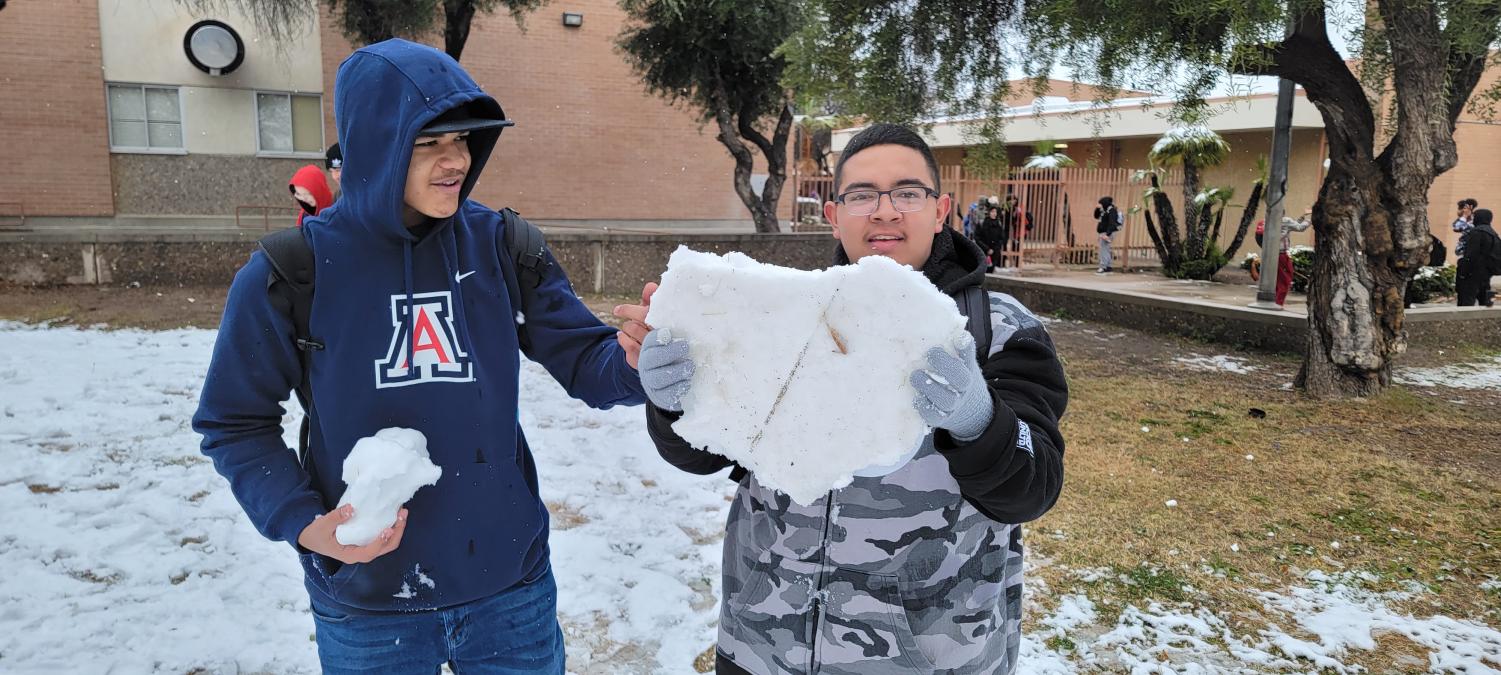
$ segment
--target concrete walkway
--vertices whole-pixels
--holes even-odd
[[[1291,293],[1283,310],[1269,310],[1250,307],[1258,290],[1239,269],[1222,272],[1226,282],[1191,281],[1166,279],[1155,269],[1099,275],[1088,269],[1037,266],[988,275],[988,287],[1012,294],[1037,313],[1105,322],[1153,332],[1169,332],[1201,339],[1295,353],[1302,348],[1308,328],[1306,295]],[[1501,349],[1501,308],[1455,307],[1451,298],[1445,302],[1421,305],[1404,312],[1404,327],[1413,343],[1471,344]]]
[[[1155,268],[1144,268],[1101,275],[1084,268],[1055,268],[1035,264],[1018,272],[1011,268],[991,275],[1000,278],[1017,278],[1044,284],[1052,284],[1070,288],[1089,289],[1124,295],[1174,299],[1189,304],[1202,304],[1274,315],[1293,315],[1305,320],[1307,315],[1307,295],[1300,293],[1289,293],[1283,310],[1264,310],[1248,307],[1256,300],[1257,288],[1244,273],[1237,270],[1225,270],[1218,276],[1230,278],[1223,282],[1167,279]],[[1409,314],[1447,313],[1451,311],[1476,312],[1482,308],[1458,308],[1451,297],[1442,301],[1418,305],[1408,310]],[[1493,277],[1492,284],[1501,295],[1501,276]],[[1501,314],[1501,309],[1491,310]]]

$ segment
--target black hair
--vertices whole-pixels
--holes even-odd
[[[920,153],[928,166],[933,182],[933,190],[940,193],[939,171],[936,160],[928,144],[913,130],[900,124],[880,123],[871,126],[860,132],[848,143],[837,161],[834,172],[834,185],[836,192],[842,187],[842,169],[847,160],[865,149],[882,145],[897,145],[910,148]]]
[[[1493,216],[1491,210],[1487,209],[1476,209],[1473,218],[1475,225],[1491,225]]]
[[[1098,202],[1102,207],[1108,207],[1113,205],[1113,197],[1109,196],[1104,196],[1099,199]]]
[[[1458,201],[1458,207],[1462,208],[1466,206],[1470,206],[1472,208],[1478,208],[1478,201],[1473,198],[1466,198]]]

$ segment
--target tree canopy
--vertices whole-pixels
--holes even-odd
[[[694,111],[703,123],[716,125],[719,139],[735,160],[734,187],[754,218],[759,231],[777,231],[777,203],[786,173],[786,149],[793,118],[789,93],[781,86],[788,60],[778,51],[802,22],[801,4],[795,0],[622,0],[630,21],[617,43],[649,91]],[[767,161],[768,179],[758,196],[751,185],[754,158],[752,145]],[[774,124],[769,137],[763,129],[769,119]]]
[[[786,47],[794,61],[788,80],[801,91],[870,120],[912,122],[944,115],[974,116],[972,154],[1004,157],[1003,132],[1011,79],[1019,72],[1031,77],[1039,90],[1055,69],[1068,71],[1074,80],[1095,82],[1101,100],[1126,87],[1153,90],[1176,98],[1175,117],[1190,122],[1206,113],[1206,97],[1236,74],[1279,76],[1300,85],[1323,119],[1330,164],[1313,213],[1315,245],[1314,281],[1309,285],[1309,341],[1299,385],[1318,396],[1372,395],[1391,382],[1391,361],[1405,350],[1402,292],[1428,250],[1427,192],[1436,177],[1458,163],[1453,129],[1462,110],[1489,111],[1501,95],[1501,80],[1473,97],[1501,28],[1501,0],[1243,0],[1236,2],[1053,0],[914,0],[897,4],[873,0],[814,0],[814,16]],[[1342,55],[1331,38],[1349,38],[1355,53]]]

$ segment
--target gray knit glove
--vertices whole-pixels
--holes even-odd
[[[913,371],[909,379],[917,393],[913,403],[921,416],[931,427],[946,429],[957,441],[971,441],[979,437],[993,420],[994,406],[989,390],[976,359],[974,340],[967,334],[955,342],[956,356],[941,348],[933,347],[927,353],[928,367]]]
[[[689,344],[685,338],[673,339],[669,330],[659,329],[650,332],[643,341],[638,363],[640,378],[649,400],[660,409],[672,411],[682,411],[681,401],[688,391],[695,366],[689,355]]]

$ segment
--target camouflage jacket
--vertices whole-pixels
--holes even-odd
[[[1040,321],[1009,295],[990,293],[993,340],[983,370],[997,405],[992,424],[978,439],[961,445],[942,431],[928,437],[914,460],[886,477],[861,478],[805,507],[764,486],[744,470],[729,515],[723,554],[723,589],[718,646],[721,673],[867,675],[934,673],[972,674],[1009,673],[1015,669],[1020,637],[1023,550],[1020,523],[1037,518],[1054,504],[1061,488],[1063,442],[1057,427],[1067,401],[1066,381],[1050,340]],[[679,468],[709,474],[732,464],[725,458],[692,448],[670,429],[674,414],[649,406],[648,428],[662,455]]]

